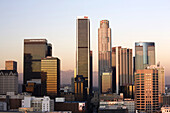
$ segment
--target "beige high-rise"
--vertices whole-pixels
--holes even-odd
[[[159,93],[160,95],[165,93],[165,71],[163,66],[160,66],[160,64],[156,65],[152,65],[147,68],[153,69],[157,69],[158,71],[158,85]]]
[[[120,46],[116,47],[113,47],[112,50],[112,61],[113,77],[113,90],[116,90],[117,95],[119,92],[120,86],[132,85],[133,83],[133,76],[132,55],[133,55],[132,53],[132,49],[123,48]]]
[[[158,100],[159,100],[158,97],[158,70],[156,69],[145,69],[143,70],[136,70],[135,75],[135,96],[136,110],[138,110],[140,112],[153,113],[157,111],[159,107]]]
[[[98,74],[98,78],[99,92],[102,93],[102,87],[103,89],[102,83],[103,85],[102,80],[103,82],[102,78],[104,78],[101,76],[105,76],[102,74],[106,72],[109,73],[113,72],[112,71],[111,66],[111,50],[112,52],[111,47],[111,28],[109,28],[109,21],[107,20],[101,20],[100,23],[100,28],[98,30],[98,71],[99,69]],[[111,84],[110,86],[112,86]],[[112,89],[111,87],[110,89]]]

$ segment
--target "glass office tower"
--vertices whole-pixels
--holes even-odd
[[[46,39],[24,39],[24,84],[26,84],[28,80],[35,79],[41,79],[41,73],[40,75],[41,69],[41,59],[46,57],[48,52],[48,44]]]
[[[92,85],[89,85],[92,83],[90,79],[92,75],[90,75],[90,19],[89,21],[88,17],[84,16],[85,17],[78,17],[77,20],[77,24],[76,31],[77,29],[76,39],[76,75],[82,75],[85,79],[85,87],[88,91],[87,91],[88,93],[90,89]]]
[[[136,42],[135,45],[135,70],[141,69],[145,69],[147,66],[151,65],[155,65],[155,43],[153,42]]]
[[[101,77],[105,75],[102,73],[108,72],[106,73],[110,73],[112,72],[111,65],[111,50],[112,52],[111,45],[111,28],[109,28],[109,21],[107,20],[101,20],[100,23],[100,28],[98,30],[98,67],[99,71],[97,72],[99,72],[98,76],[98,80],[99,92],[102,93],[102,78],[106,78],[105,77]],[[111,84],[110,86],[112,86]],[[111,87],[110,89],[112,89]]]
[[[32,83],[33,81],[36,84],[33,89],[38,90],[40,90],[41,89],[37,87],[39,87],[40,87],[41,83],[39,82],[37,82],[37,80],[41,81],[41,59],[44,58],[49,55],[52,55],[52,53],[50,52],[52,48],[51,44],[48,44],[46,39],[24,39],[24,67],[23,72],[24,70],[24,77],[23,75],[24,82],[23,80],[24,84],[23,89],[25,92],[27,88],[28,89],[27,87],[26,89],[28,81]],[[41,95],[34,92],[33,94],[33,90],[32,90],[32,94],[36,96],[40,96]],[[38,89],[35,89],[36,86],[37,88]],[[42,91],[37,91],[40,92]],[[28,87],[30,87],[29,85]]]
[[[45,57],[47,58],[43,58],[41,61],[41,72],[44,74],[46,74],[46,91],[47,95],[51,97],[51,98],[55,98],[58,94],[59,96],[60,86],[60,60],[58,58],[50,57]]]

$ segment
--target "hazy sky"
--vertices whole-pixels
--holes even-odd
[[[85,15],[90,17],[91,38],[91,48],[94,54],[94,71],[98,70],[97,69],[97,64],[98,30],[100,20],[104,19],[108,19],[110,23],[110,27],[112,30],[112,46],[119,45],[130,48],[134,48],[134,41],[144,41],[142,40],[154,41],[156,44],[156,51],[157,61],[160,61],[164,67],[165,65],[166,75],[170,75],[170,8],[170,0],[109,0],[111,1],[103,0],[37,0],[0,0],[0,56],[0,69],[3,69],[5,60],[16,60],[18,63],[18,70],[21,74],[22,70],[23,54],[23,42],[24,38],[46,38],[53,46],[53,56],[60,57],[62,64],[62,70],[73,70],[75,66],[76,32],[76,17]]]

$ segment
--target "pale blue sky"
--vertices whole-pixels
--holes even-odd
[[[76,23],[76,17],[85,15],[89,16],[90,20],[91,28],[91,48],[94,53],[94,70],[97,71],[97,55],[98,29],[100,20],[104,19],[108,19],[110,22],[110,27],[112,30],[112,46],[117,45],[121,45],[124,47],[134,48],[134,42],[137,41],[147,40],[156,42],[156,47],[157,61],[160,61],[163,66],[164,64],[166,71],[166,75],[170,75],[170,51],[169,53],[170,45],[170,0],[109,0],[111,1],[101,0],[47,0],[0,0],[0,54],[0,69],[3,69],[5,60],[12,59],[18,61],[18,71],[22,73],[23,43],[24,38],[39,38],[44,37],[53,44],[53,56],[56,56],[60,58],[62,62],[62,70],[73,70],[75,65]]]

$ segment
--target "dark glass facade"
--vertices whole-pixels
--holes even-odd
[[[94,52],[90,51],[90,78],[89,83],[90,85],[89,94],[92,94],[93,88],[93,53]]]
[[[52,51],[50,50],[53,48],[49,49],[48,49],[49,47],[46,39],[24,39],[24,70],[23,68],[24,72],[24,77],[23,75],[24,81],[24,85],[23,89],[24,91],[26,90],[25,87],[27,83],[27,81],[31,81],[33,79],[41,79],[41,59],[46,57],[50,52],[48,50]]]
[[[92,56],[90,56],[90,19],[89,21],[88,17],[83,17],[81,18],[77,18],[77,35],[76,42],[77,40],[76,45],[76,75],[82,75],[85,79],[85,88],[86,88],[88,93],[90,93],[92,90],[92,71],[91,73],[92,69],[92,64],[89,62],[93,60],[89,58],[92,58]]]
[[[48,48],[47,55],[48,56],[52,56],[52,44],[48,43],[48,47],[47,50]]]
[[[75,79],[74,86],[75,84],[75,100],[78,101],[85,101],[87,98],[87,90],[85,88],[86,84],[85,79],[83,76],[84,75],[77,75]]]
[[[124,98],[129,98],[134,99],[135,87],[134,85],[127,85],[125,86],[120,86],[120,92],[123,93]]]

